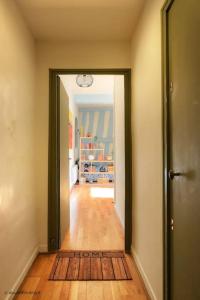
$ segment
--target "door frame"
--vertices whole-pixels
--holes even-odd
[[[173,3],[176,0],[167,0],[163,7],[161,12],[162,16],[162,90],[163,122],[163,185],[163,264],[164,268],[163,277],[163,296],[164,300],[170,299],[170,293],[171,285],[170,287],[171,275],[170,277],[171,271],[170,267],[171,263],[171,259],[170,250],[171,246],[170,231],[170,221],[171,217],[170,210],[170,181],[168,176],[168,172],[170,168],[170,127],[169,120],[170,116],[169,109],[169,63],[168,40],[169,35],[168,28],[168,15]]]
[[[49,137],[48,160],[48,252],[59,250],[61,244],[60,237],[60,131],[60,93],[59,89],[60,85],[60,80],[59,75],[87,74],[98,75],[124,75],[124,81],[125,95],[124,99],[125,111],[125,250],[127,253],[131,251],[132,235],[132,141],[131,118],[131,69],[49,69]]]

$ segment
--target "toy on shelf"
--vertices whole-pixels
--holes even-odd
[[[86,182],[113,182],[114,178],[114,162],[112,159],[112,155],[105,155],[105,143],[97,143],[97,136],[92,137],[90,133],[87,133],[87,136],[80,136],[80,150],[79,173],[79,181],[83,183],[82,178],[85,178]]]

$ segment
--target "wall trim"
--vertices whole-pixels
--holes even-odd
[[[141,276],[146,289],[149,296],[151,300],[158,300],[156,296],[149,280],[147,275],[146,274],[141,262],[138,255],[137,254],[133,247],[133,244],[131,247],[131,253],[135,262],[139,272]]]
[[[39,252],[39,246],[35,247],[30,256],[30,257],[24,267],[20,273],[20,274],[13,285],[12,288],[9,289],[10,292],[17,292],[19,289],[30,268],[31,267]],[[5,298],[5,300],[12,300],[15,296],[15,294],[8,294]]]
[[[60,134],[59,130],[60,122],[59,93],[60,75],[75,74],[111,75],[124,75],[124,82],[125,94],[124,98],[125,104],[125,251],[129,254],[131,250],[132,234],[132,168],[131,170],[132,162],[132,143],[131,134],[132,136],[131,127],[131,69],[104,69],[49,69],[49,136],[48,159],[48,250],[49,252],[58,250],[61,246],[60,235],[60,156]]]

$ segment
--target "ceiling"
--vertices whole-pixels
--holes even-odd
[[[25,18],[34,36],[37,40],[52,41],[102,41],[128,40],[131,38],[136,22],[144,4],[145,0],[27,0],[15,0],[20,7]]]
[[[94,79],[93,83],[91,87],[84,88],[80,87],[76,84],[76,76],[78,75],[60,75],[61,80],[68,94],[73,98],[77,105],[111,105],[113,102],[114,77],[113,75],[93,75],[93,79]]]

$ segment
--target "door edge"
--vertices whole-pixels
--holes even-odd
[[[168,14],[175,0],[167,0],[164,5],[161,11],[162,41],[162,121],[163,143],[163,300],[169,300],[170,298],[170,259],[170,201],[169,184],[168,175],[170,156],[170,149],[169,145],[170,141],[169,134],[170,134],[169,129],[169,74],[168,48]]]

